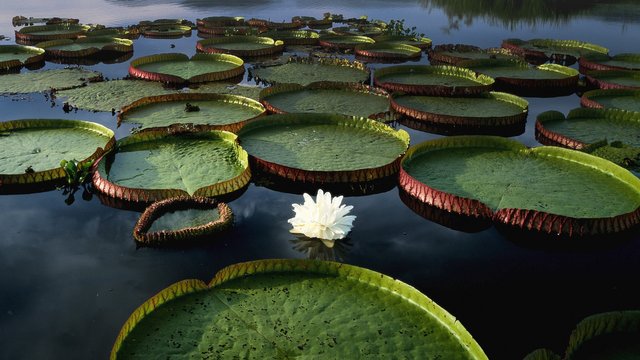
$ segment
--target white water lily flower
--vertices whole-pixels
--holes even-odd
[[[351,229],[356,216],[352,215],[347,215],[354,206],[341,205],[343,196],[332,198],[331,193],[319,189],[316,198],[315,203],[310,195],[304,192],[303,196],[305,201],[304,204],[293,204],[293,209],[296,215],[287,221],[293,226],[292,233],[301,233],[308,237],[326,240],[335,240],[344,238]],[[327,242],[323,241],[328,247],[333,247],[333,242]]]

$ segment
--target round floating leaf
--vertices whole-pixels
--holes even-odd
[[[573,40],[535,39],[525,41],[518,39],[507,39],[502,41],[502,47],[508,49],[516,54],[525,58],[529,61],[536,63],[542,63],[548,60],[564,62],[574,62],[579,57],[591,54],[608,54],[608,49],[601,46],[585,42]]]
[[[384,124],[368,119],[329,114],[299,114],[295,113],[269,116],[249,123],[239,131],[240,141],[243,147],[254,159],[258,168],[291,180],[315,183],[332,183],[362,181],[369,181],[395,174],[398,169],[399,159],[408,147],[409,135],[403,130],[396,131]]]
[[[145,37],[156,38],[178,38],[184,36],[189,36],[192,30],[190,26],[177,24],[165,24],[161,25],[157,25],[142,29],[142,33]]]
[[[608,161],[581,152],[554,147],[540,147],[529,149],[515,141],[497,137],[481,136],[457,136],[425,142],[409,149],[401,164],[399,186],[417,200],[444,210],[531,230],[550,234],[568,236],[586,236],[607,234],[628,230],[640,223],[640,180],[626,170]]]
[[[184,280],[163,290],[136,309],[122,328],[112,350],[111,359],[144,358],[163,358],[169,354],[182,355],[197,353],[199,357],[228,358],[255,358],[306,357],[314,358],[393,357],[463,359],[488,359],[480,347],[459,321],[423,294],[408,285],[376,272],[340,263],[306,260],[262,260],[233,265],[219,271],[208,286],[199,280]]]
[[[366,36],[348,35],[343,35],[339,36],[326,36],[320,37],[319,41],[319,45],[323,47],[330,48],[334,48],[343,50],[348,49],[353,49],[355,46],[360,44],[375,43],[375,41],[371,38]]]
[[[482,93],[490,90],[494,82],[493,78],[483,75],[477,75],[472,71],[462,68],[450,66],[403,65],[382,68],[377,70],[374,75],[374,84],[390,91],[401,91],[409,94],[439,96],[461,96]]]
[[[133,51],[133,41],[127,39],[123,39],[110,37],[95,37],[94,36],[76,39],[78,40],[64,39],[52,40],[35,44],[39,47],[46,50],[47,54],[56,57],[85,57],[92,56],[100,52],[114,52],[125,53]]]
[[[174,53],[152,55],[139,58],[132,61],[129,68],[129,74],[134,77],[143,79],[177,84],[186,83],[193,83],[225,80],[237,77],[244,73],[244,64],[243,60],[233,55],[225,54],[197,54],[190,58],[184,54]]]
[[[283,41],[285,45],[317,45],[320,36],[317,32],[309,30],[289,30],[287,31],[271,31],[260,34],[263,36],[266,36],[274,39]]]
[[[640,335],[640,310],[623,311],[603,313],[590,316],[579,322],[570,337],[569,344],[565,354],[565,360],[585,360],[608,359],[613,360],[636,359],[640,357],[640,344],[637,340]]]
[[[22,66],[36,63],[44,61],[44,50],[37,47],[18,45],[0,45],[0,70],[6,70],[18,68]]]
[[[410,45],[398,43],[390,42],[385,43],[385,42],[380,43],[376,43],[359,45],[355,47],[355,52],[356,56],[381,59],[398,60],[417,59],[421,57],[422,51],[421,49]]]
[[[207,38],[213,36],[220,36],[241,35],[251,34],[254,30],[254,28],[247,26],[230,26],[212,27],[208,27],[198,26],[198,36],[200,37]]]
[[[97,165],[93,180],[94,187],[107,196],[133,203],[147,203],[171,197],[190,195],[210,197],[232,193],[244,187],[250,179],[247,154],[237,143],[235,134],[223,131],[194,132],[175,128],[169,130],[151,130],[135,134],[119,140],[116,151],[108,156],[103,157]]]
[[[113,131],[101,125],[85,121],[53,119],[27,119],[0,122],[0,146],[3,150],[0,156],[0,189],[15,188],[41,183],[52,183],[65,178],[65,173],[60,164],[61,160],[70,160],[75,159],[83,163],[97,159],[114,145],[115,139]]]
[[[223,37],[217,37],[198,41],[196,47],[199,52],[210,53],[226,53],[238,56],[247,56],[252,57],[270,55],[283,52],[284,44],[282,41],[262,36],[225,36]]]
[[[167,199],[153,203],[146,209],[137,222],[133,232],[134,238],[139,245],[146,246],[179,245],[186,241],[197,240],[219,232],[231,226],[233,222],[233,214],[228,205],[208,198],[200,197],[179,197]]]
[[[468,60],[493,59],[513,59],[517,57],[508,50],[504,49],[482,49],[473,45],[457,44],[442,44],[444,45],[439,45],[428,51],[429,59],[431,64],[441,64],[458,65],[461,61]]]
[[[197,26],[207,27],[211,28],[212,27],[238,26],[242,26],[244,23],[244,17],[215,16],[211,17],[208,17],[200,19],[197,19]]]
[[[276,84],[293,83],[303,85],[307,85],[313,82],[323,81],[360,83],[369,81],[370,71],[365,65],[359,62],[352,62],[345,59],[336,59],[338,58],[316,60],[312,58],[289,58],[288,64],[255,68],[251,70],[251,76],[257,80],[270,84]]]
[[[524,62],[519,60],[499,59],[487,59],[483,60],[466,60],[458,63],[459,66],[471,69],[477,72],[490,76],[495,79],[495,89],[516,94],[522,96],[550,96],[565,95],[573,93],[577,87],[579,78],[579,74],[577,70],[564,66],[556,64],[545,64],[533,67]]]
[[[13,74],[3,75],[0,82],[0,93],[4,94],[42,92],[46,91],[68,89],[82,86],[91,81],[99,79],[103,76],[100,73],[79,68],[69,68],[65,69],[57,69],[36,71],[18,74]]]
[[[388,43],[399,43],[409,45],[420,48],[421,50],[425,50],[431,48],[432,44],[432,40],[428,38],[424,37],[417,38],[419,37],[400,35],[382,35],[373,37],[376,42],[379,43],[383,42]]]
[[[595,70],[640,70],[640,54],[634,53],[636,54],[627,53],[623,54],[619,54],[612,57],[604,54],[591,54],[580,57],[579,62],[579,68],[581,73],[585,74],[590,71]]]
[[[581,105],[590,108],[615,108],[630,111],[640,112],[640,90],[622,89],[609,89],[607,90],[592,90],[583,94],[581,98]]]
[[[376,117],[389,110],[389,96],[386,91],[355,83],[318,82],[305,86],[294,84],[284,84],[264,89],[260,95],[260,100],[271,113],[334,113],[362,117]]]
[[[75,39],[87,32],[90,28],[89,26],[76,24],[60,24],[56,25],[47,25],[27,26],[15,31],[16,41],[29,43],[59,39]]]
[[[586,77],[589,83],[601,89],[640,89],[640,71],[622,70],[599,70],[595,71],[589,71]]]
[[[265,114],[266,110],[260,103],[254,100],[236,95],[204,94],[193,93],[191,94],[182,93],[178,94],[161,95],[143,98],[123,107],[121,112],[118,116],[118,126],[122,121],[139,124],[141,129],[164,127],[177,124],[192,124],[203,130],[224,130],[234,132],[238,131],[246,122]]]
[[[382,35],[384,33],[384,29],[374,25],[364,25],[366,26],[352,27],[348,26],[336,27],[331,30],[336,33],[341,35],[360,36],[373,37]]]
[[[524,132],[528,110],[528,101],[511,94],[497,92],[483,93],[476,97],[436,97],[395,94],[391,100],[391,106],[394,111],[417,120],[425,122],[431,125],[438,125],[444,128],[449,128],[450,132],[458,134],[469,133],[476,133],[512,136]]]

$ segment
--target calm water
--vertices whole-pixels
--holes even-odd
[[[290,203],[302,201],[302,196],[253,185],[239,198],[230,204],[237,218],[233,231],[203,247],[176,250],[136,249],[131,233],[139,213],[104,206],[95,195],[89,202],[78,198],[68,207],[61,192],[0,196],[0,359],[105,359],[122,324],[137,306],[167,285],[185,278],[210,279],[220,268],[236,262],[268,258],[305,258],[308,251],[326,251],[321,248],[300,250],[286,223],[293,214]],[[574,324],[587,315],[611,310],[640,309],[637,277],[640,272],[640,236],[594,249],[552,249],[529,246],[492,228],[475,233],[456,231],[422,218],[402,203],[396,187],[376,195],[346,197],[358,218],[346,244],[336,254],[344,262],[382,272],[415,286],[453,314],[465,325],[491,359],[520,359],[535,348],[548,347],[562,354]],[[1,4],[0,13],[0,34],[14,38],[10,21],[14,15],[79,17],[82,22],[123,26],[147,19],[180,17],[194,21],[198,17],[228,15],[286,20],[297,14],[321,17],[324,12],[341,13],[350,18],[366,14],[371,19],[403,19],[433,39],[434,43],[464,43],[487,47],[499,46],[503,38],[553,37],[589,41],[608,47],[612,54],[640,51],[640,4],[636,1],[599,3],[595,1],[575,2],[575,7],[543,9],[538,14],[516,9],[491,8],[491,1],[480,1],[479,9],[458,8],[457,1],[406,1],[356,0],[306,1],[288,0],[266,1],[142,0],[69,0],[63,1],[26,0]],[[0,97],[0,120],[39,117],[86,119],[115,128],[115,118],[111,114],[83,112],[65,114],[59,104],[52,108],[41,93],[15,97]],[[527,132],[515,138],[534,147],[533,126],[536,115],[545,110],[567,111],[579,105],[577,95],[546,99],[531,98]],[[175,51],[194,54],[196,35],[176,40],[137,39],[135,57],[153,53]],[[111,78],[126,76],[128,63],[92,66]],[[413,144],[438,136],[405,128],[410,132]],[[129,132],[125,129],[118,129],[118,139]],[[63,65],[48,64],[52,69]]]

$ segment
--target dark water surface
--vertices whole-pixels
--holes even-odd
[[[562,354],[572,328],[581,318],[597,312],[640,308],[638,277],[640,273],[640,235],[636,234],[627,240],[587,249],[553,249],[531,246],[492,227],[474,234],[453,230],[422,218],[402,203],[397,187],[377,194],[344,198],[357,217],[348,241],[332,255],[321,247],[300,250],[286,220],[294,215],[290,204],[302,201],[302,196],[251,184],[245,193],[230,204],[236,216],[235,228],[209,245],[187,249],[136,249],[131,233],[139,213],[104,206],[96,196],[85,202],[78,192],[75,203],[68,207],[60,191],[23,195],[0,195],[0,359],[106,359],[121,325],[138,305],[173,282],[187,278],[210,279],[221,267],[238,262],[270,258],[305,258],[308,252],[337,256],[344,262],[382,272],[418,288],[460,320],[492,359],[520,359],[535,348],[546,347]],[[640,4],[636,1],[565,1],[561,7],[548,5],[558,1],[532,1],[540,6],[526,10],[494,5],[502,2],[478,1],[478,8],[469,8],[469,1],[383,1],[379,0],[311,1],[286,0],[270,1],[136,0],[75,0],[61,1],[28,0],[1,4],[0,13],[0,34],[13,38],[12,15],[77,17],[86,23],[125,25],[156,18],[185,18],[194,21],[199,17],[227,15],[287,20],[296,15],[322,16],[324,12],[343,13],[347,18],[368,14],[370,19],[404,19],[436,43],[464,43],[496,48],[505,37],[579,39],[608,47],[612,54],[640,51]],[[59,102],[53,107],[41,93],[14,97],[0,97],[0,121],[24,118],[63,118],[95,121],[115,129],[115,118],[109,113],[78,112],[65,114]],[[515,138],[530,146],[538,146],[532,134],[536,115],[547,110],[567,111],[579,105],[579,98],[573,95],[554,98],[529,98],[530,110],[526,133]],[[152,53],[171,52],[195,53],[196,33],[190,38],[168,40],[136,39],[134,58]],[[126,76],[128,61],[120,64],[91,66],[111,78]],[[412,145],[439,136],[401,127],[410,132]],[[128,135],[128,128],[115,130],[118,138]],[[49,63],[50,69],[63,66]]]

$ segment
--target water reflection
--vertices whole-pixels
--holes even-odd
[[[339,240],[331,241],[321,239],[309,238],[304,236],[300,236],[289,241],[293,244],[293,249],[302,253],[309,259],[333,261],[343,261],[346,257],[353,245],[353,244],[349,238]]]

